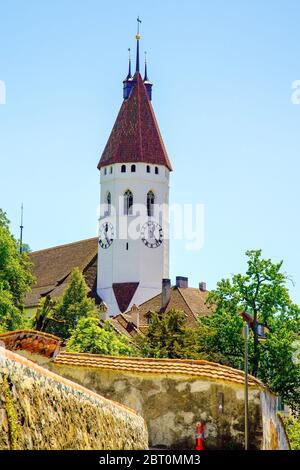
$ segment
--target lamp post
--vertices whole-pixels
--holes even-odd
[[[248,396],[248,346],[249,328],[248,324],[244,326],[245,351],[245,366],[244,364],[245,372],[245,450],[248,450],[249,446],[249,417]]]

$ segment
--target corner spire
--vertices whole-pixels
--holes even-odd
[[[147,53],[146,51],[144,52],[145,58],[145,69],[144,78],[144,82],[148,82],[149,81],[147,73]]]
[[[128,61],[129,63],[128,74],[126,78],[126,80],[128,80],[132,78],[131,71],[131,50],[132,49],[128,48],[128,56],[129,54]]]
[[[137,31],[136,38],[137,42],[136,59],[136,71],[134,72],[139,73],[140,71],[140,66],[139,53],[139,49],[140,31],[140,25],[142,22],[138,15],[137,22]]]
[[[152,86],[153,86],[151,82],[148,77],[147,68],[147,53],[145,50],[145,73],[143,81],[147,91],[148,97],[151,102],[152,99]]]
[[[130,48],[128,48],[129,58],[128,57],[129,63],[128,70],[128,74],[124,80],[123,83],[123,98],[126,99],[129,97],[133,86],[133,80],[131,72],[131,52]]]

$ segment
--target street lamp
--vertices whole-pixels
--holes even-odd
[[[249,330],[249,326],[247,323],[244,327],[245,350],[245,363],[244,367],[245,371],[245,450],[248,450],[249,446],[249,416],[248,395],[248,346]]]

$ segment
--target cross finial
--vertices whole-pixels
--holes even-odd
[[[137,36],[139,36],[140,30],[139,32],[140,25],[142,22],[139,16],[137,18]]]

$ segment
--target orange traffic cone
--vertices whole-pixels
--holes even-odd
[[[204,439],[204,435],[203,426],[201,421],[198,421],[197,425],[196,442],[196,450],[204,450],[204,446],[203,443]]]

